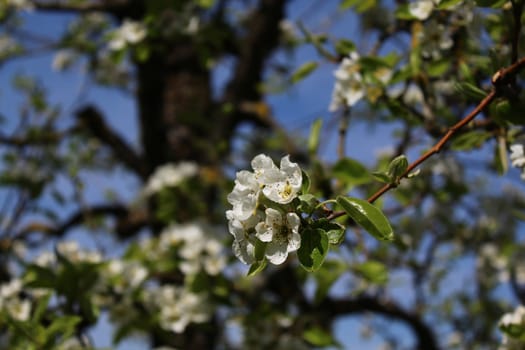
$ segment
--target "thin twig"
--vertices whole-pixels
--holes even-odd
[[[401,179],[406,177],[418,166],[435,154],[440,152],[448,141],[462,128],[468,124],[480,113],[489,106],[498,95],[504,89],[511,83],[515,76],[525,65],[525,57],[521,59],[509,66],[501,69],[494,74],[491,80],[493,87],[486,97],[463,119],[451,127],[447,132],[438,142],[415,161],[409,165],[405,172],[398,178]],[[373,203],[384,194],[393,188],[397,187],[398,183],[390,183],[385,185],[366,200],[370,203]],[[331,220],[346,214],[343,210],[328,215],[327,219]]]

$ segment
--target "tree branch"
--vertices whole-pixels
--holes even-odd
[[[77,118],[81,126],[85,126],[93,136],[100,140],[104,144],[108,146],[113,152],[116,158],[123,162],[123,164],[136,173],[140,178],[145,179],[147,178],[149,174],[145,163],[142,157],[133,150],[122,137],[115,133],[105,122],[99,111],[92,107],[88,106],[77,112]]]
[[[435,350],[439,349],[438,343],[433,332],[423,321],[419,315],[409,312],[393,302],[365,296],[354,299],[333,299],[327,298],[316,307],[329,315],[338,316],[360,313],[370,312],[396,320],[404,322],[412,331],[417,341],[415,349]]]
[[[64,235],[71,229],[82,224],[91,219],[98,216],[110,216],[117,219],[115,230],[117,234],[120,238],[128,238],[142,228],[151,223],[149,215],[144,211],[131,211],[125,206],[121,204],[102,204],[80,209],[72,214],[60,224],[56,225],[40,222],[30,223],[15,234],[15,239],[24,238],[30,234],[39,232],[47,235],[60,237]]]
[[[448,141],[462,128],[468,124],[480,113],[494,101],[494,99],[507,90],[514,80],[515,76],[525,65],[525,58],[521,58],[520,60],[505,68],[501,69],[494,74],[491,79],[492,84],[492,88],[488,95],[464,118],[450,128],[447,132],[438,142],[415,161],[409,165],[405,172],[398,178],[401,179],[406,177],[419,165],[435,154],[440,152]],[[398,185],[397,183],[390,183],[385,185],[368,198],[368,203],[372,203],[384,194]],[[345,211],[333,212],[328,217],[329,220],[345,215]]]
[[[117,13],[122,12],[123,9],[129,6],[130,0],[102,0],[104,1],[86,2],[72,2],[65,3],[62,1],[49,1],[43,2],[35,0],[34,5],[37,10],[61,12],[74,12],[79,13],[96,12],[100,11],[101,12]]]

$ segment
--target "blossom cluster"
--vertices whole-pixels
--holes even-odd
[[[499,322],[499,327],[504,333],[501,344],[498,350],[506,350],[523,349],[525,345],[524,341],[520,339],[525,335],[525,307],[520,305],[513,312],[504,314]]]
[[[392,71],[385,67],[379,68],[372,71],[370,75],[364,76],[361,71],[361,66],[359,62],[360,57],[357,52],[352,52],[342,60],[338,68],[333,72],[336,79],[329,108],[329,111],[333,112],[343,107],[352,107],[364,97],[367,96],[368,99],[373,102],[382,94],[382,86],[390,80],[392,75]]]
[[[152,195],[160,191],[166,187],[174,187],[178,185],[186,179],[197,175],[199,169],[196,163],[192,162],[181,162],[176,164],[170,163],[158,167],[148,180],[144,190],[144,195]]]
[[[112,35],[111,39],[108,44],[109,49],[116,51],[124,49],[128,45],[137,44],[144,40],[147,34],[147,31],[145,27],[142,23],[126,19],[119,28],[114,31]]]
[[[229,222],[229,231],[234,236],[233,249],[236,256],[245,264],[251,264],[258,260],[255,255],[256,247],[264,247],[264,256],[273,264],[283,264],[289,253],[300,249],[301,239],[299,232],[300,218],[297,213],[293,212],[293,206],[289,205],[298,195],[302,185],[302,172],[298,164],[291,162],[288,156],[282,157],[279,168],[275,165],[271,158],[263,154],[259,154],[250,162],[254,172],[243,170],[237,173],[234,188],[227,198],[233,209],[226,211],[226,216]]]

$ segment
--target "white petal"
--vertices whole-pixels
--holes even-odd
[[[434,8],[434,5],[432,0],[418,0],[420,1],[411,2],[409,5],[409,10],[410,14],[420,20],[424,20],[428,18]]]
[[[289,239],[287,249],[288,252],[292,252],[297,250],[300,248],[301,244],[301,236],[297,233],[295,232],[291,234],[291,237]]]
[[[260,223],[255,226],[256,232],[256,236],[260,241],[265,242],[271,242],[273,237],[273,231],[272,227],[267,225],[263,222]]]
[[[272,264],[279,265],[283,263],[286,259],[288,255],[288,252],[287,245],[280,242],[272,242],[267,245],[265,255]]]

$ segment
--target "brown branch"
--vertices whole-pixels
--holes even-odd
[[[391,301],[365,296],[354,299],[341,299],[337,300],[328,298],[324,299],[316,308],[325,312],[331,317],[351,314],[371,312],[394,320],[398,320],[403,322],[410,327],[416,339],[417,343],[415,347],[417,349],[435,350],[439,349],[438,343],[436,337],[428,325],[424,323],[420,315],[408,311]]]
[[[227,120],[222,131],[228,136],[240,122],[246,120],[254,122],[262,126],[271,127],[271,122],[266,118],[262,118],[256,113],[245,113],[241,107],[247,102],[259,103],[262,96],[259,87],[263,75],[265,63],[274,50],[278,46],[280,33],[279,24],[284,17],[285,8],[287,1],[281,0],[260,0],[257,9],[253,12],[247,25],[247,33],[244,38],[239,39],[238,50],[238,60],[232,78],[227,85],[223,99],[227,103],[234,105],[235,112],[226,116]]]
[[[99,216],[109,216],[117,219],[115,230],[120,238],[127,238],[142,228],[151,223],[149,215],[144,211],[131,211],[125,206],[121,204],[103,204],[101,205],[94,205],[88,208],[80,209],[72,214],[59,225],[54,225],[49,223],[39,222],[30,223],[15,234],[15,239],[23,238],[33,233],[42,233],[49,236],[55,236],[60,237],[66,234],[71,229],[84,223],[89,220]]]
[[[93,136],[100,140],[104,144],[108,146],[113,152],[116,158],[123,162],[123,164],[133,171],[140,177],[143,179],[147,178],[149,174],[145,163],[142,157],[133,150],[122,137],[115,133],[105,122],[99,111],[92,107],[88,106],[77,112],[77,118],[81,126],[85,126]]]
[[[104,1],[64,3],[63,1],[46,2],[34,1],[34,7],[38,10],[60,12],[74,12],[78,13],[97,12],[103,12],[116,13],[120,12],[129,5],[130,1],[128,0],[104,0]]]
[[[512,0],[512,12],[514,24],[512,42],[511,59],[511,63],[515,63],[518,59],[519,46],[519,42],[521,31],[521,17],[524,5],[523,0]]]
[[[419,165],[435,154],[440,152],[448,141],[462,128],[468,124],[504,91],[508,90],[510,84],[512,84],[516,74],[525,66],[525,57],[521,59],[509,66],[501,69],[494,74],[491,79],[492,84],[492,88],[488,95],[464,118],[450,128],[447,132],[438,142],[415,161],[409,165],[405,172],[398,178],[400,180],[406,177]],[[384,194],[390,190],[398,186],[398,183],[390,183],[385,185],[368,198],[368,203],[373,203]],[[345,215],[345,211],[339,211],[333,213],[328,216],[329,220]]]

